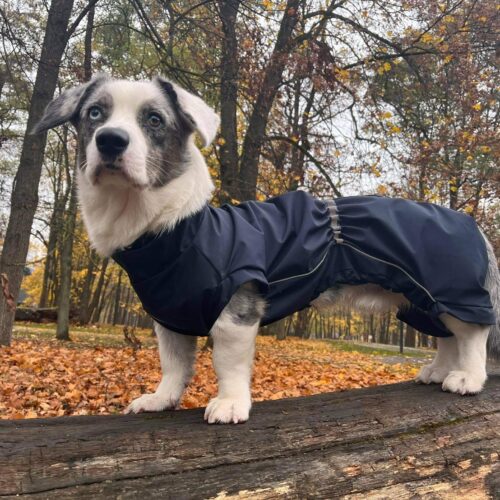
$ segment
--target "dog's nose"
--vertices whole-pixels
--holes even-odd
[[[96,135],[96,144],[100,153],[108,157],[116,157],[122,153],[127,147],[129,143],[129,136],[127,132],[119,128],[115,128],[107,127],[109,128],[104,128],[98,131]]]

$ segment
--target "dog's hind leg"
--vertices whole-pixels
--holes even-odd
[[[124,413],[156,412],[177,407],[184,391],[192,376],[196,350],[196,337],[174,333],[160,325],[155,323],[155,330],[158,338],[162,377],[160,384],[154,394],[145,394],[133,401],[126,409]]]
[[[451,336],[449,337],[437,338],[437,344],[438,348],[437,353],[432,363],[423,367],[415,379],[417,382],[426,384],[435,383],[442,383],[451,371],[458,368],[458,348],[456,336]]]
[[[481,391],[487,378],[486,369],[486,362],[487,354],[486,347],[490,326],[481,325],[464,322],[450,315],[445,314],[440,317],[446,327],[455,335],[457,346],[457,357],[453,368],[446,377],[443,382],[442,388],[446,391],[462,394],[475,394]]]

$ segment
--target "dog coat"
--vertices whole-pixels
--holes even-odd
[[[431,204],[374,196],[357,196],[323,201],[299,190],[264,202],[249,201],[236,206],[211,207],[207,205],[199,212],[179,222],[173,230],[154,235],[147,233],[130,246],[115,253],[113,257],[125,270],[146,311],[160,324],[177,333],[206,336],[240,285],[254,281],[268,304],[262,324],[269,324],[306,307],[324,291],[342,284],[356,285],[374,283],[390,291],[402,293],[413,305],[398,312],[399,318],[424,333],[440,336],[452,335],[437,317],[442,313],[448,313],[466,322],[494,325],[495,319],[488,291],[484,287],[488,263],[485,243],[475,221],[469,216]]]

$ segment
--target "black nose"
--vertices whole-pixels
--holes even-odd
[[[108,127],[99,130],[96,135],[96,144],[100,153],[108,157],[116,157],[126,149],[129,143],[129,136],[127,132],[119,128],[115,128]]]

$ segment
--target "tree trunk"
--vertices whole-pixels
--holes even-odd
[[[405,345],[409,347],[415,347],[416,333],[415,329],[409,325],[406,325],[406,341]]]
[[[83,65],[84,73],[84,81],[90,81],[92,77],[92,44],[94,23],[95,7],[96,6],[92,5],[89,10],[87,17],[87,21],[85,37],[84,44],[84,61]]]
[[[0,262],[0,273],[5,273],[9,280],[10,290],[16,302],[18,296],[29,246],[32,223],[38,203],[38,187],[40,179],[47,134],[28,135],[34,126],[41,118],[45,108],[53,97],[57,83],[60,65],[67,42],[68,25],[73,5],[73,0],[53,0],[50,6],[42,49],[30,106],[26,131],[24,138],[19,167],[15,177],[11,201],[11,210]],[[0,344],[10,345],[14,314],[2,294],[0,294]]]
[[[77,168],[76,164],[72,178],[68,175],[68,182],[72,182],[71,187],[68,211],[66,215],[66,221],[64,235],[63,246],[61,250],[61,279],[59,295],[59,309],[56,333],[57,340],[69,340],[69,314],[71,302],[72,263],[73,243],[76,223],[77,201],[77,191],[76,182]],[[84,77],[87,82],[92,77],[91,70],[92,54],[91,50],[92,46],[93,19],[95,10],[93,5],[87,15],[87,22],[84,46]]]
[[[290,44],[294,30],[298,20],[298,12],[299,0],[288,0],[284,10],[275,46],[269,62],[265,69],[260,91],[257,97],[249,122],[243,145],[240,166],[240,190],[242,200],[248,200],[255,199],[261,148],[265,138],[265,133],[269,115],[277,92],[281,82],[283,72],[287,62],[290,51]]]
[[[238,55],[238,45],[236,33],[236,21],[241,0],[224,0],[219,2],[219,10],[223,33],[221,60],[221,80],[220,101],[221,131],[220,158],[221,184],[220,203],[229,202],[233,199],[239,199],[238,184],[238,148],[237,125],[237,102],[239,66]]]
[[[343,392],[265,402],[255,404],[249,422],[243,425],[209,426],[203,422],[203,409],[164,412],[134,415],[92,416],[0,421],[0,496],[31,498],[85,499],[134,498],[163,499],[198,499],[213,498],[280,499],[389,498],[407,500],[417,498],[497,498],[500,485],[499,439],[500,415],[500,379],[499,375],[490,377],[482,394],[468,398],[442,392],[439,385],[418,385],[411,382]]]
[[[58,268],[57,263],[58,256],[57,254],[58,240],[60,236],[64,231],[63,225],[64,211],[67,199],[56,189],[55,194],[54,208],[50,220],[49,238],[48,239],[41,293],[38,307],[43,308],[54,305],[55,294],[54,293],[54,287],[57,282],[57,272]]]
[[[69,324],[71,300],[72,257],[74,234],[76,222],[77,202],[76,173],[77,166],[75,166],[73,178],[67,180],[71,183],[71,190],[68,209],[66,215],[62,248],[60,253],[61,257],[60,274],[60,287],[58,295],[58,312],[56,334],[57,340],[69,340]]]
[[[95,263],[99,258],[96,252],[93,248],[89,248],[89,253],[86,273],[82,288],[82,292],[79,301],[78,309],[79,313],[79,322],[82,324],[88,324],[90,320],[90,305],[92,286],[94,282],[94,275]]]
[[[123,270],[120,268],[118,276],[118,282],[116,287],[114,307],[112,324],[115,325],[119,322],[120,305],[121,295],[121,283]]]
[[[99,304],[100,299],[103,292],[103,288],[107,267],[109,262],[109,258],[104,258],[102,262],[101,269],[96,287],[90,304],[89,311],[89,321],[91,317],[92,318]]]

